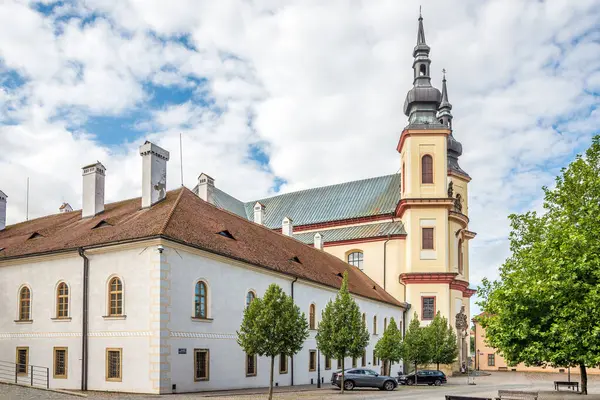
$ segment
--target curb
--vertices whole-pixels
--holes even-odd
[[[26,388],[34,389],[43,391],[47,391],[57,393],[81,397],[88,397],[87,394],[71,392],[71,391],[56,389],[52,389],[39,387],[28,385],[21,384],[12,382],[0,381],[0,385],[4,384],[7,385],[18,386]]]

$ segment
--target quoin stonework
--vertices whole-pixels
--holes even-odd
[[[404,108],[409,123],[398,135],[397,156],[399,173],[246,201],[218,189],[218,174],[200,173],[196,187],[167,191],[169,151],[149,141],[140,146],[142,197],[105,204],[105,184],[110,184],[110,171],[99,160],[82,168],[82,210],[75,210],[65,203],[57,214],[6,226],[6,194],[0,191],[0,302],[4,311],[0,316],[0,361],[14,362],[17,380],[28,381],[32,364],[49,368],[50,388],[153,393],[185,392],[268,386],[270,360],[243,353],[235,339],[246,306],[274,283],[282,287],[307,316],[311,334],[296,357],[277,357],[274,382],[280,386],[316,383],[319,375],[324,379],[341,364],[317,354],[315,337],[323,308],[339,289],[344,271],[349,271],[349,289],[359,305],[371,339],[362,357],[344,360],[346,365],[379,368],[382,362],[374,357],[374,346],[393,317],[403,332],[415,312],[425,327],[439,310],[458,332],[460,362],[468,360],[467,331],[470,318],[469,243],[476,235],[468,228],[468,175],[457,163],[463,148],[453,135],[452,114],[445,74],[441,91],[432,86],[430,53],[421,16],[413,56],[413,86],[407,93]],[[391,372],[393,376],[404,366],[395,364]]]

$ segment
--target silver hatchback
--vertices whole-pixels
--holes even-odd
[[[356,387],[373,387],[382,390],[392,391],[397,387],[397,383],[395,379],[389,376],[381,375],[369,369],[363,368],[353,368],[345,370],[344,383],[344,390],[351,390]],[[331,384],[340,387],[341,385],[342,375],[341,370],[332,374],[331,380]]]

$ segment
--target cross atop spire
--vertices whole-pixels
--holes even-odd
[[[424,32],[423,19],[421,11],[421,7],[420,5],[419,20],[418,18],[419,23],[418,30],[417,42],[417,46],[422,45],[426,45],[425,34]]]

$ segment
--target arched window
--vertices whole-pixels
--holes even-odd
[[[31,292],[29,288],[25,286],[20,289],[19,295],[19,320],[23,321],[27,321],[31,320]]]
[[[422,183],[425,184],[432,184],[433,182],[433,159],[431,155],[424,155],[421,160],[422,168]]]
[[[315,304],[311,304],[309,308],[309,329],[315,330],[316,322],[315,320],[316,316],[316,308]]]
[[[387,327],[387,318],[384,318],[384,333]]]
[[[115,277],[110,280],[109,285],[109,316],[118,316],[123,315],[123,287],[121,279],[117,277]]]
[[[347,259],[349,264],[359,268],[361,271],[363,268],[363,253],[360,251],[356,251],[349,254]]]
[[[460,274],[463,274],[464,269],[463,264],[463,240],[461,239],[459,239],[458,244],[458,270]]]
[[[377,316],[374,316],[373,319],[373,333],[374,335],[377,334]]]
[[[246,298],[246,306],[247,308],[250,304],[256,297],[255,293],[251,290],[252,291],[248,291]]]
[[[69,314],[69,288],[65,282],[61,282],[57,287],[56,300],[56,318],[68,318]]]
[[[206,283],[202,281],[198,281],[195,286],[194,309],[194,317],[204,319],[208,318],[207,313],[207,287]]]
[[[426,66],[425,64],[421,64],[419,68],[419,75],[422,76],[426,75]]]

